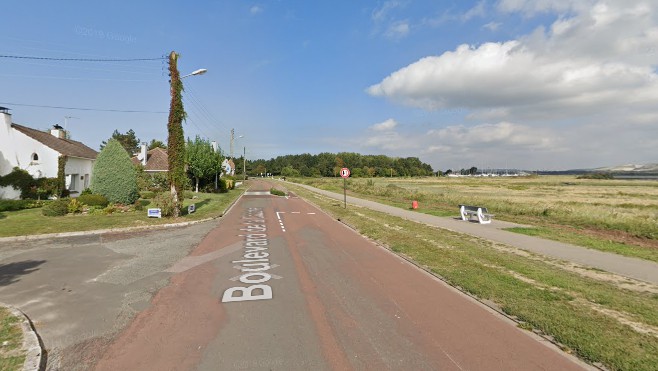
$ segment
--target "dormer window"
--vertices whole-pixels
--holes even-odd
[[[38,162],[39,158],[39,157],[37,153],[33,153],[31,157],[32,161],[34,162]]]

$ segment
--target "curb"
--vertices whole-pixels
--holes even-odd
[[[25,350],[25,361],[22,370],[25,371],[36,371],[41,370],[45,360],[43,351],[40,340],[30,320],[25,313],[14,307],[1,302],[0,303],[0,307],[4,307],[8,309],[11,314],[19,319],[23,337],[23,344],[22,349]]]
[[[230,210],[244,194],[243,191],[223,212],[216,216],[203,219],[183,222],[133,227],[115,228],[95,230],[54,233],[34,235],[27,235],[7,237],[0,237],[0,242],[6,242],[29,241],[52,238],[92,235],[111,233],[162,229],[171,228],[182,227],[205,222],[220,218],[230,211]]]
[[[25,350],[26,356],[22,371],[40,371],[44,369],[46,361],[45,354],[45,350],[32,323],[25,313],[10,305],[0,302],[0,307],[7,308],[12,315],[19,318],[23,339],[22,349]],[[30,235],[0,238],[0,242],[9,241],[25,241],[52,238],[74,236],[102,234],[107,233],[170,228],[175,227],[182,227],[209,221],[220,218],[227,214],[243,196],[244,192],[225,208],[222,213],[214,217],[193,221],[149,226],[120,228],[74,232],[57,233],[37,235]]]

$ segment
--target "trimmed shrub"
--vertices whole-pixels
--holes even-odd
[[[99,154],[96,160],[91,180],[91,189],[93,193],[105,196],[110,203],[132,204],[138,199],[137,174],[134,166],[131,161],[128,153],[116,139],[110,139],[107,144]]]
[[[106,197],[99,194],[81,194],[77,199],[79,202],[85,205],[90,206],[95,206],[106,207],[109,203],[108,199]]]
[[[68,210],[69,200],[67,199],[59,199],[48,203],[42,209],[42,214],[45,216],[63,216],[68,214]]]
[[[156,208],[160,208],[162,216],[168,217],[173,215],[175,206],[171,192],[163,192],[158,194],[157,194],[153,200],[153,203]]]
[[[140,198],[145,199],[150,199],[154,198],[155,194],[155,192],[151,191],[140,191],[139,194],[140,194]]]
[[[36,208],[44,206],[44,201],[30,200],[0,200],[0,212],[7,211],[16,211],[26,209]]]
[[[194,192],[190,191],[184,191],[183,194],[184,198],[189,199],[195,198],[194,197]]]

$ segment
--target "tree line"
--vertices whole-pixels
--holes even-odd
[[[293,177],[297,176],[312,177],[336,177],[340,175],[340,170],[345,167],[349,168],[353,177],[398,177],[421,176],[430,176],[435,173],[430,165],[422,162],[416,157],[399,158],[382,155],[365,155],[350,152],[332,153],[324,152],[319,154],[304,154],[280,156],[267,160],[262,159],[254,160],[247,160],[247,173],[252,175],[269,174],[276,176],[286,176]],[[244,159],[240,158],[236,163],[240,163]]]

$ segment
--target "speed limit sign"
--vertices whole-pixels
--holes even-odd
[[[350,175],[350,170],[347,168],[342,168],[340,172],[341,177],[344,178],[348,178]]]

